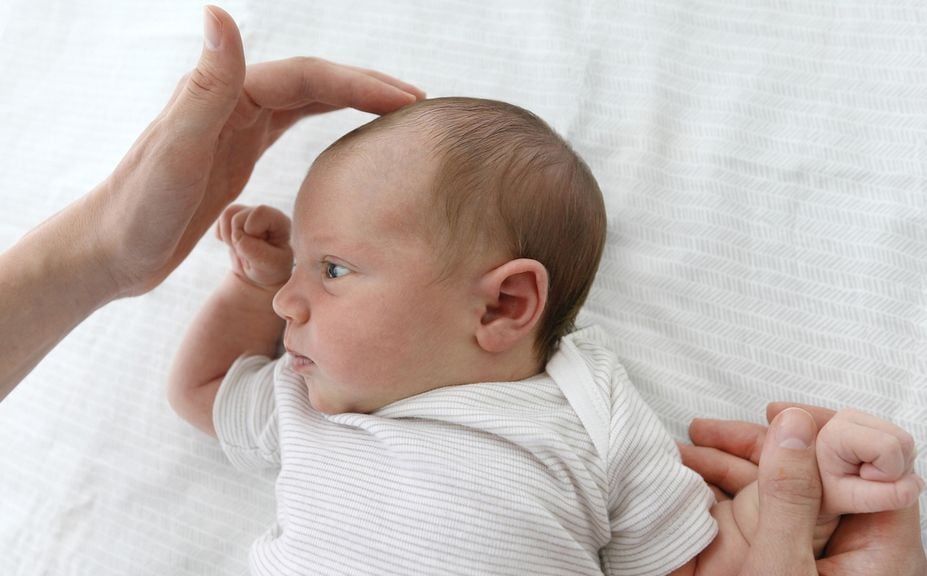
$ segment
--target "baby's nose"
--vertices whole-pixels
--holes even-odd
[[[292,285],[292,279],[275,294],[273,301],[273,308],[275,313],[283,319],[289,322],[298,323],[304,323],[308,321],[309,317],[309,309],[307,304],[304,299],[299,297],[298,292]]]

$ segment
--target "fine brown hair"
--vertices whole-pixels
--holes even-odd
[[[494,100],[455,97],[423,100],[381,117],[343,136],[321,155],[335,153],[357,139],[394,127],[408,127],[426,136],[438,165],[432,198],[438,211],[446,216],[437,224],[443,232],[446,265],[449,270],[483,247],[504,247],[512,258],[527,258],[539,261],[549,274],[548,302],[539,323],[535,347],[536,357],[543,366],[555,350],[560,339],[574,329],[575,319],[590,290],[605,245],[606,217],[603,195],[588,166],[558,134],[536,115],[518,106]]]

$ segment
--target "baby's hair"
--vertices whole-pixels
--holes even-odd
[[[494,100],[455,97],[423,100],[377,119],[343,136],[321,156],[341,152],[353,141],[392,128],[408,128],[423,135],[438,163],[432,199],[439,211],[447,217],[434,223],[439,239],[443,241],[448,272],[480,250],[504,247],[512,258],[535,259],[546,267],[549,277],[548,301],[539,325],[535,349],[539,362],[546,363],[561,338],[574,329],[575,319],[590,290],[605,245],[606,217],[602,193],[588,166],[558,134],[536,115],[520,107]]]

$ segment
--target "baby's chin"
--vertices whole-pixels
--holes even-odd
[[[318,386],[311,382],[309,378],[304,378],[306,385],[310,404],[314,410],[328,416],[347,413],[368,413],[368,411],[362,411],[346,402],[335,399],[327,398],[323,395],[319,393]]]
[[[333,382],[325,377],[325,373],[314,362],[312,368],[300,376],[304,383],[310,404],[315,411],[327,415],[333,415],[349,413],[362,414],[371,414],[393,402],[400,399],[368,398],[346,398],[340,395],[331,393],[338,390],[357,388]],[[378,384],[370,384],[367,389],[378,389]]]

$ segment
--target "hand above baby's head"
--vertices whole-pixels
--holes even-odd
[[[229,246],[233,271],[244,281],[257,287],[275,291],[288,281],[292,272],[293,254],[290,244],[290,235],[291,225],[289,217],[277,209],[263,205],[251,207],[235,204],[226,208],[219,220],[216,231],[218,238]]]

